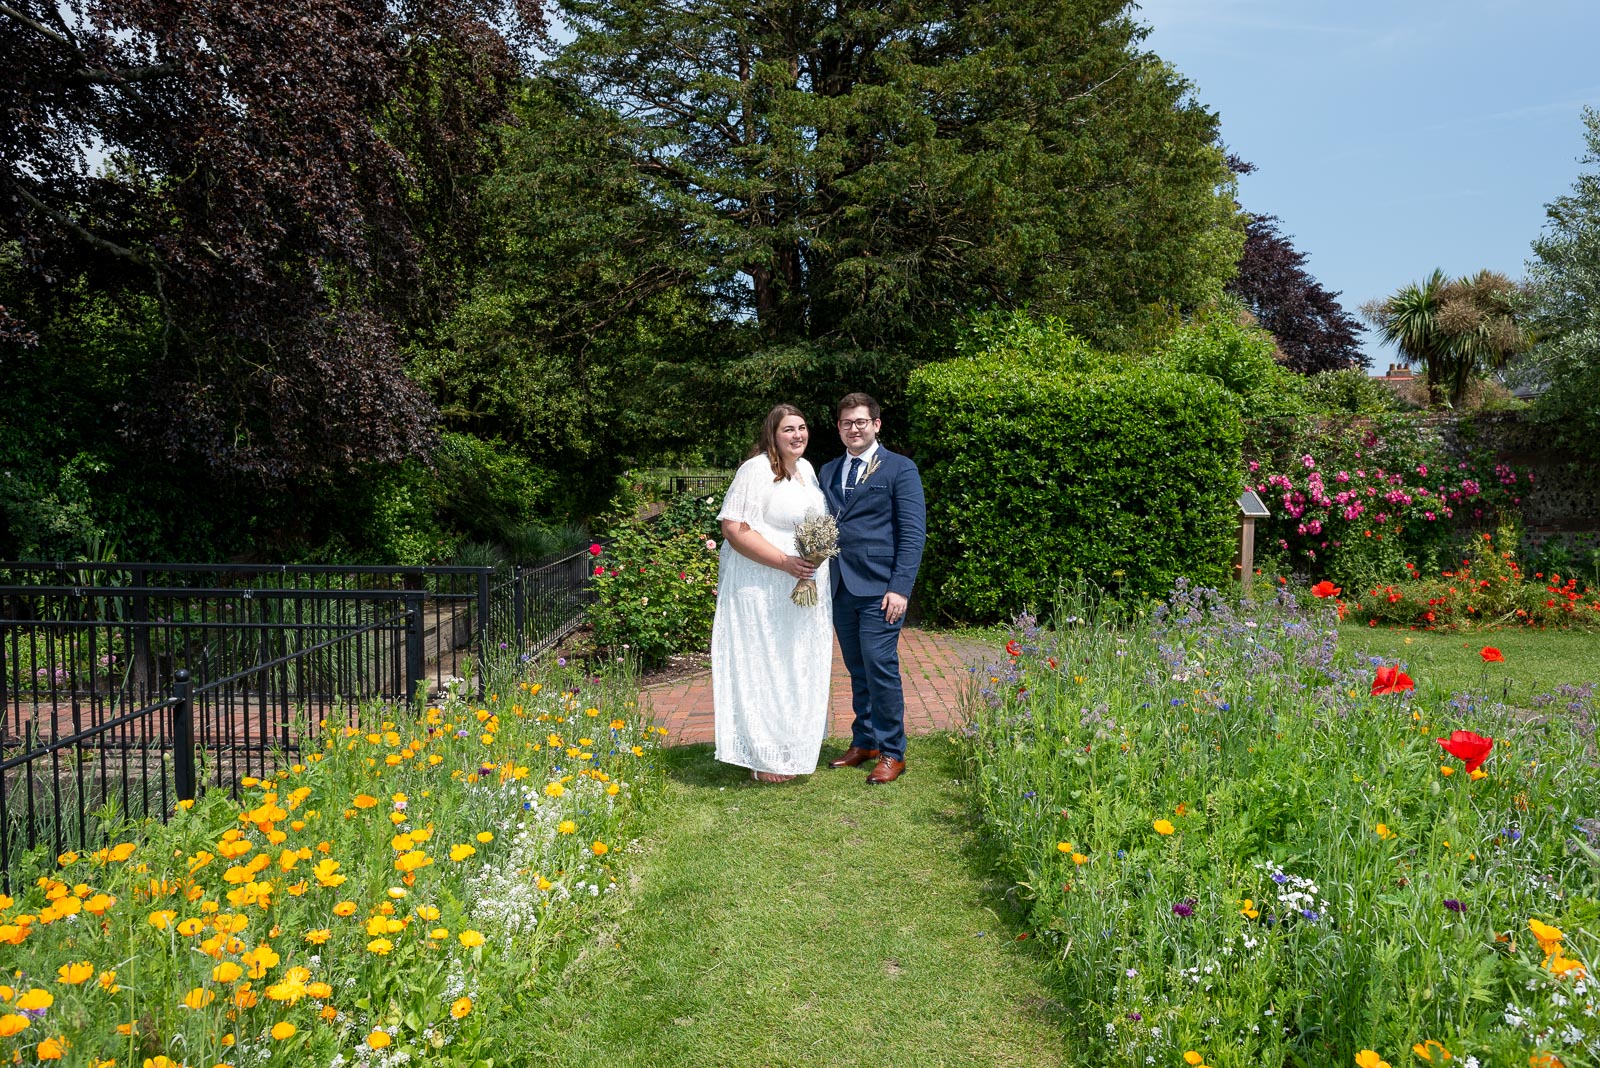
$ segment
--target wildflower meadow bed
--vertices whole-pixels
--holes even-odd
[[[487,700],[476,701],[459,690],[433,708],[371,707],[356,726],[321,725],[319,745],[270,781],[245,780],[240,802],[215,789],[162,825],[119,827],[110,812],[111,845],[85,854],[43,858],[0,899],[0,1055],[15,1062],[145,1066],[300,1065],[390,1066],[408,1063],[486,1067],[517,1063],[520,1000],[546,987],[580,943],[609,890],[628,815],[652,790],[656,731],[637,717],[631,680],[566,675],[535,682],[506,665],[490,674]]]
[[[1600,955],[1600,793],[1592,689],[1509,708],[1484,697],[1503,665],[1485,648],[1481,693],[1444,694],[1400,665],[1369,660],[1336,645],[1336,612],[1323,601],[1304,612],[1289,593],[1249,606],[1180,583],[1167,602],[1140,615],[1079,607],[1049,632],[1023,622],[998,665],[985,669],[963,738],[972,792],[1027,909],[1027,929],[1048,952],[1071,1043],[1085,1065],[1346,1065],[1415,1064],[1575,1066],[1600,1064],[1600,992],[1587,974]]]

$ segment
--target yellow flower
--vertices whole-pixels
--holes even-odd
[[[314,945],[321,945],[327,942],[331,936],[331,930],[325,929],[314,929],[306,933],[304,937],[306,941]]]
[[[408,873],[433,864],[433,859],[421,850],[412,850],[398,856],[393,865],[399,871]]]
[[[1062,841],[1058,841],[1056,848],[1060,852],[1064,854],[1068,854],[1072,853],[1074,848],[1073,843]]]
[[[1088,862],[1089,858],[1085,854],[1074,852],[1071,858],[1075,865],[1082,865]]]
[[[1259,918],[1259,912],[1254,905],[1253,899],[1245,898],[1239,913],[1250,919],[1255,919]]]
[[[287,1040],[297,1033],[297,1028],[292,1024],[286,1021],[280,1021],[272,1027],[270,1034],[273,1039],[279,1041]]]
[[[484,831],[476,834],[476,840],[481,844],[487,844],[493,841],[494,835],[492,832]]]
[[[574,834],[577,828],[575,822],[570,820],[563,820],[557,827],[558,833],[563,834]]]
[[[1384,840],[1388,840],[1394,837],[1394,832],[1384,823],[1379,822],[1375,828],[1375,832],[1380,839]]]
[[[1436,1040],[1429,1039],[1422,1043],[1414,1044],[1412,1048],[1415,1055],[1425,1062],[1435,1063],[1433,1054],[1436,1050],[1439,1055],[1438,1063],[1443,1063],[1451,1060],[1452,1056],[1446,1048]]]
[[[428,936],[431,940],[438,941],[443,941],[449,937],[449,932],[447,928],[439,927],[430,930]]]
[[[47,1009],[53,1005],[54,997],[49,992],[39,988],[32,988],[18,997],[15,1004],[16,1008],[24,1012],[34,1012]]]
[[[1469,778],[1476,781],[1487,777],[1487,773],[1480,768],[1474,768],[1469,774]]]
[[[477,930],[469,929],[461,933],[458,937],[461,944],[470,948],[478,947],[483,945],[485,941],[484,936]]]
[[[313,874],[320,886],[328,888],[337,887],[347,880],[347,876],[337,873],[341,866],[340,862],[331,858],[324,858],[317,863],[313,869]]]
[[[353,807],[360,809],[368,809],[378,805],[378,799],[369,795],[363,793],[356,796],[352,802]]]
[[[591,850],[595,856],[601,856],[609,851],[609,847],[603,842],[597,840],[592,843]]]
[[[368,951],[378,955],[386,955],[392,950],[393,946],[392,942],[386,938],[375,938],[368,942],[366,948]]]
[[[95,975],[95,967],[89,960],[75,963],[62,964],[58,969],[58,981],[67,985],[77,985],[86,981]]]
[[[225,961],[215,966],[210,976],[215,983],[228,984],[238,980],[243,974],[243,970],[239,964],[231,961]]]
[[[1548,954],[1556,951],[1564,939],[1564,933],[1559,929],[1535,919],[1529,919],[1529,928],[1535,936],[1544,952]]]
[[[1388,1062],[1382,1059],[1375,1051],[1368,1049],[1363,1049],[1355,1055],[1355,1062],[1358,1068],[1391,1068]]]
[[[461,997],[452,1003],[450,1011],[452,1018],[457,1019],[461,1019],[468,1015],[473,1007],[473,1003],[469,997]]]
[[[375,1030],[367,1036],[366,1041],[369,1048],[376,1049],[382,1049],[391,1045],[392,1039],[388,1033],[380,1030]]]
[[[149,924],[159,930],[165,930],[176,917],[176,912],[172,910],[160,910],[150,913],[148,919]]]
[[[475,855],[477,851],[475,847],[467,844],[459,844],[451,847],[449,855],[452,862],[461,862],[470,858]]]
[[[1441,765],[1439,769],[1441,774],[1446,777],[1452,776],[1455,770],[1453,767],[1446,765]]]
[[[1162,835],[1169,835],[1173,834],[1175,829],[1173,824],[1169,820],[1163,819],[1158,819],[1153,822],[1153,827],[1156,832]]]
[[[1183,1059],[1186,1064],[1193,1066],[1200,1065],[1203,1061],[1203,1057],[1196,1051],[1190,1050],[1183,1053]]]
[[[440,915],[440,911],[437,907],[429,905],[419,906],[416,910],[418,917],[426,921],[434,921],[438,919]]]
[[[29,1026],[31,1022],[27,1016],[15,1013],[0,1016],[0,1037],[10,1037],[20,1032]]]
[[[642,747],[636,745],[631,747],[632,754],[636,757],[641,757],[644,755],[644,751]]]
[[[613,719],[609,725],[611,730],[621,730],[625,729],[626,725],[624,721],[620,719]]]
[[[183,997],[183,1004],[190,1009],[196,1010],[206,1007],[215,999],[215,992],[209,989],[201,987],[194,987]]]
[[[35,1053],[36,1058],[41,1061],[48,1060],[58,1060],[62,1058],[66,1045],[65,1039],[61,1037],[50,1037],[39,1043]]]
[[[565,788],[559,781],[552,781],[545,786],[544,793],[551,798],[560,798],[565,792]]]
[[[344,900],[337,903],[332,910],[335,915],[341,917],[348,917],[352,915],[357,911],[357,907],[353,901]]]

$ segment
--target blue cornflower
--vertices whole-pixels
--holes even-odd
[[[1288,878],[1283,872],[1274,872],[1271,877],[1274,882],[1280,885],[1282,885],[1288,882]]]
[[[1315,910],[1307,909],[1303,909],[1300,913],[1304,918],[1310,921],[1315,922],[1320,919],[1320,915]]]
[[[1181,698],[1175,698],[1170,701],[1171,705],[1175,707],[1179,706],[1183,703]]]

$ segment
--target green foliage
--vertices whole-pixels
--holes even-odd
[[[1255,422],[1250,429],[1249,461],[1250,481],[1273,514],[1257,525],[1257,564],[1265,574],[1326,578],[1351,590],[1404,581],[1414,568],[1426,573],[1451,568],[1466,545],[1469,526],[1513,514],[1533,477],[1496,461],[1493,451],[1463,436],[1448,445],[1438,427],[1410,413],[1395,412],[1371,417],[1332,416]]]
[[[1600,628],[1600,589],[1591,589],[1570,574],[1564,581],[1558,572],[1528,574],[1518,561],[1519,534],[1512,525],[1503,522],[1496,532],[1473,535],[1460,562],[1434,575],[1413,568],[1406,579],[1373,588],[1344,590],[1344,599],[1350,619],[1363,622],[1434,629],[1519,627]]]
[[[1535,413],[1554,442],[1591,461],[1600,459],[1600,110],[1585,107],[1583,116],[1586,151],[1581,161],[1590,168],[1579,176],[1570,192],[1547,205],[1548,224],[1545,233],[1534,243],[1529,275],[1534,295],[1533,319],[1539,341],[1524,376],[1547,387],[1536,402]]]
[[[1050,604],[1059,583],[1076,575],[1136,596],[1155,594],[1183,575],[1208,583],[1226,580],[1235,537],[1242,431],[1236,404],[1218,383],[1198,376],[1155,370],[1131,374],[1048,375],[1023,362],[983,356],[949,361],[918,369],[908,389],[913,403],[912,443],[924,476],[929,506],[929,535],[922,590],[935,614],[978,621]]]
[[[1402,406],[1392,389],[1369,375],[1362,368],[1351,368],[1298,376],[1297,383],[1305,408],[1314,413],[1335,413],[1361,415],[1376,415],[1399,410]]]
[[[1079,600],[1063,606],[1083,624],[1016,632],[1017,651],[983,673],[989,681],[960,740],[969,762],[964,779],[1050,967],[1068,1047],[1085,1067],[1181,1063],[1188,1050],[1215,1067],[1351,1064],[1364,1048],[1399,1066],[1414,1043],[1441,1042],[1459,1063],[1524,1064],[1537,1049],[1580,1063],[1600,1035],[1600,1026],[1529,933],[1530,918],[1554,925],[1565,934],[1564,956],[1590,963],[1600,951],[1600,895],[1594,873],[1600,826],[1590,817],[1597,788],[1591,726],[1598,708],[1591,687],[1534,697],[1535,709],[1562,700],[1571,714],[1534,714],[1496,699],[1511,664],[1482,664],[1476,645],[1453,652],[1478,675],[1472,690],[1454,695],[1414,666],[1415,691],[1370,695],[1377,665],[1340,644],[1330,608],[1302,614],[1289,596],[1250,605],[1181,585],[1164,605],[1139,617],[1113,616]],[[1459,729],[1493,737],[1494,747],[1476,780],[1435,741]]]
[[[1180,328],[1156,350],[1156,362],[1175,371],[1209,377],[1238,398],[1242,412],[1248,418],[1288,414],[1299,410],[1296,377],[1275,360],[1275,345],[1270,334],[1256,326],[1240,322],[1235,309],[1224,304]]]
[[[594,579],[598,601],[587,610],[597,644],[616,657],[626,653],[648,667],[662,663],[671,655],[708,649],[715,607],[718,567],[716,511],[719,501],[707,501],[706,496],[681,495],[657,521],[627,523],[616,531],[609,546],[596,561]]]

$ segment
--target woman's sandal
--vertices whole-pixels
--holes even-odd
[[[788,775],[780,775],[775,773],[761,772],[751,769],[751,776],[753,781],[770,784],[779,784],[791,781],[795,777]]]

